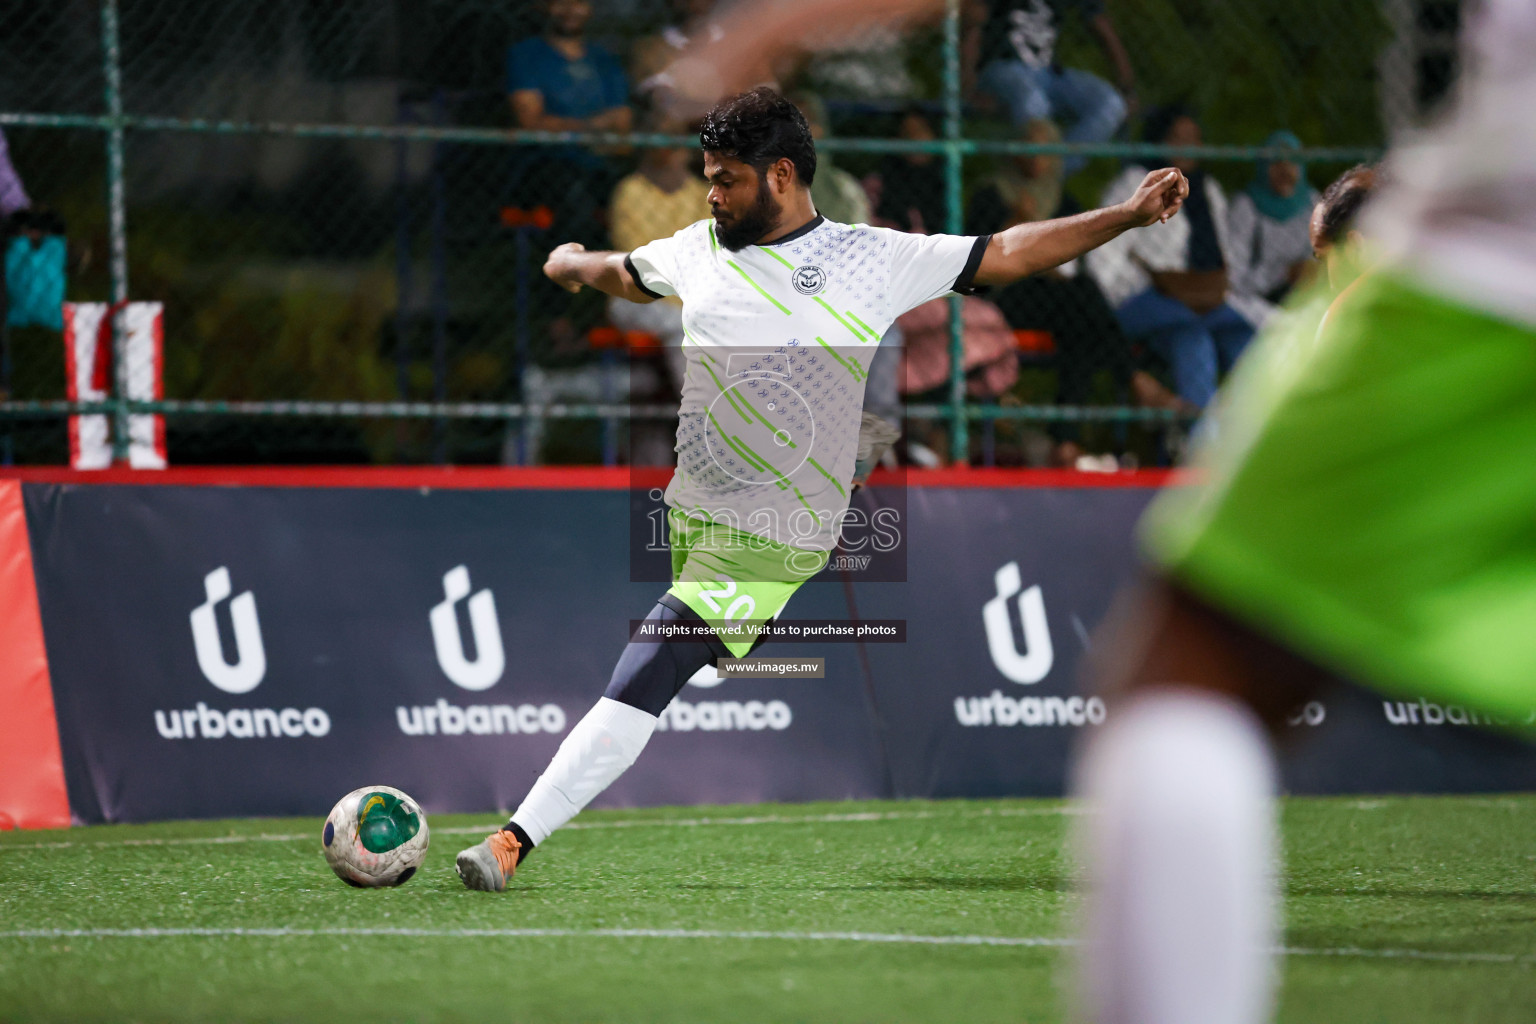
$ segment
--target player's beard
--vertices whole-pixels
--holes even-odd
[[[738,251],[754,243],[770,231],[777,224],[782,212],[775,202],[766,180],[760,179],[757,196],[752,206],[730,222],[722,222],[717,212],[714,218],[717,239],[722,246],[731,251]]]

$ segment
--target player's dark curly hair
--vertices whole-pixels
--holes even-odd
[[[1346,171],[1326,188],[1322,195],[1321,236],[1329,245],[1338,243],[1352,227],[1360,209],[1381,180],[1379,167],[1368,164],[1359,164]]]
[[[790,159],[802,185],[809,187],[814,180],[817,158],[810,129],[803,115],[795,105],[770,87],[760,86],[753,90],[730,97],[720,102],[706,114],[700,128],[699,139],[704,150],[739,160],[751,166],[761,175],[778,159]]]

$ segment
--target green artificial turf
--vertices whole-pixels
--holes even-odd
[[[1067,1013],[1060,991],[1071,956],[1056,944],[1002,946],[874,941],[871,936],[996,936],[1058,940],[1068,935],[1076,885],[1062,848],[1071,817],[1054,801],[949,801],[589,812],[533,855],[506,894],[467,892],[452,872],[453,854],[495,823],[494,816],[438,816],[424,872],[398,890],[354,890],[335,879],[319,854],[319,819],[179,823],[0,834],[0,1019],[190,1019],[597,1021],[1058,1021]],[[1291,800],[1285,806],[1287,922],[1280,1020],[1301,1022],[1536,1021],[1536,797]],[[278,935],[102,935],[101,930],[186,929],[286,929]],[[789,933],[770,937],[589,934],[596,930]],[[484,930],[548,929],[567,934],[531,936],[466,934]],[[303,935],[306,929],[358,929],[371,934]],[[858,938],[813,938],[810,933],[864,933]]]

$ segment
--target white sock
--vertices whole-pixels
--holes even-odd
[[[566,737],[549,764],[511,818],[537,846],[567,822],[632,765],[649,740],[658,718],[624,703],[603,696]]]
[[[1235,700],[1190,689],[1166,689],[1135,696],[1093,739],[1078,767],[1078,790],[1091,804],[1082,835],[1090,885],[1082,966],[1088,1018],[1102,1024],[1251,1024],[1267,1020],[1272,1006],[1272,960],[1277,928],[1275,770],[1268,738],[1252,712]]]

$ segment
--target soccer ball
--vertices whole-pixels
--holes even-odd
[[[360,788],[347,794],[335,806],[326,820],[322,835],[324,854],[333,871],[344,881],[356,887],[398,886],[411,878],[422,863],[429,845],[429,830],[425,816],[416,802],[402,791],[383,785]]]

